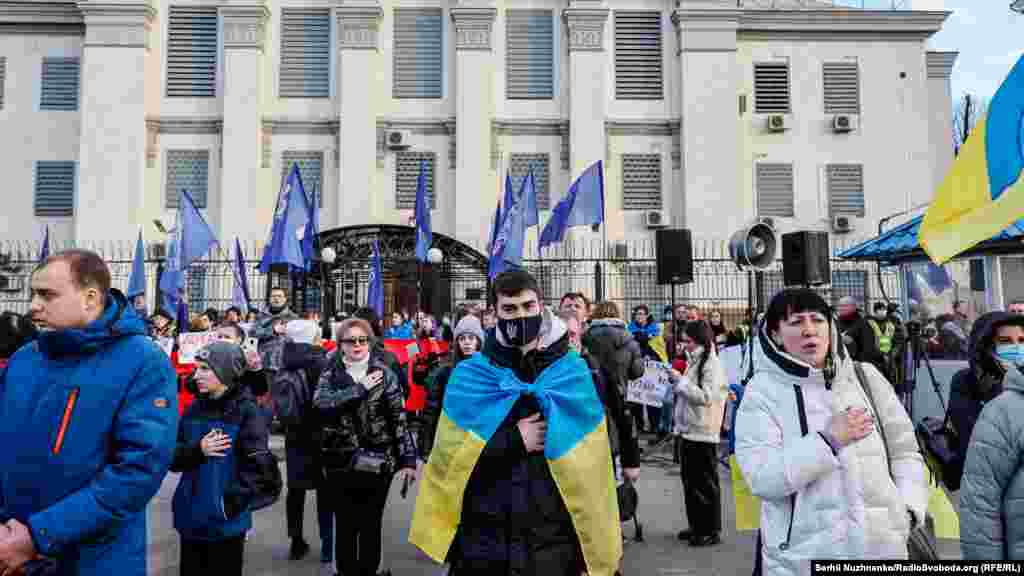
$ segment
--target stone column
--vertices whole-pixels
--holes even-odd
[[[605,52],[604,34],[609,12],[599,1],[573,0],[563,14],[568,29],[570,78],[569,101],[570,117],[569,121],[570,143],[570,182],[596,161],[605,159],[607,149],[605,124],[607,99],[606,72],[609,57]]]
[[[376,124],[377,108],[374,104],[380,95],[376,89],[381,76],[377,71],[379,28],[383,11],[379,4],[374,2],[361,5],[344,5],[335,9],[340,68],[337,77],[337,93],[340,103],[339,135],[340,173],[338,185],[337,220],[339,227],[378,221],[377,195],[373,183],[376,170]]]
[[[247,237],[251,228],[251,216],[244,205],[226,202],[226,198],[241,198],[249,196],[260,189],[259,182],[262,152],[261,147],[262,138],[261,127],[262,58],[265,38],[264,29],[269,13],[262,0],[227,1],[218,8],[223,22],[224,58],[222,156],[220,194],[211,199],[209,213],[217,215],[214,226],[219,228],[222,242],[236,235]]]
[[[474,244],[482,237],[481,229],[488,227],[488,214],[492,213],[496,187],[494,172],[491,168],[492,122],[494,112],[492,35],[496,9],[488,2],[459,2],[459,6],[451,9],[451,18],[454,23],[457,55],[455,71],[456,79],[455,97],[456,121],[456,167],[455,190],[452,198],[439,198],[438,208],[443,203],[447,213],[453,215],[454,226],[451,231],[460,240]]]
[[[678,34],[681,117],[680,141],[682,189],[673,192],[676,197],[672,212],[684,214],[683,225],[692,230],[695,238],[724,238],[754,215],[754,202],[740,191],[738,166],[742,166],[740,132],[737,122],[737,104],[739,85],[739,72],[736,60],[739,11],[734,8],[720,8],[721,4],[695,0],[680,0],[672,17]],[[713,213],[715,218],[706,218]]]
[[[958,56],[958,52],[938,52],[928,51],[926,55],[926,63],[928,94],[928,126],[932,165],[932,178],[928,197],[937,189],[945,177],[954,158],[954,152],[948,137],[953,131],[953,105],[950,78],[952,70]]]
[[[74,240],[80,244],[107,241],[131,241],[138,233],[137,217],[145,208],[144,180],[146,139],[145,110],[145,59],[149,46],[151,25],[156,12],[147,0],[96,1],[81,0],[77,3],[85,22],[80,91],[81,128],[79,140],[78,178],[74,210]]]

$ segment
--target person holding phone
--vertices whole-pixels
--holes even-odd
[[[321,433],[321,460],[328,485],[333,487],[332,508],[338,519],[335,537],[335,559],[340,573],[346,576],[376,576],[381,561],[382,518],[392,480],[396,474],[406,487],[416,479],[417,446],[407,425],[402,390],[393,371],[380,361],[371,361],[370,352],[373,341],[371,325],[359,318],[350,318],[339,325],[340,351],[329,357],[313,397],[313,406],[318,411],[323,427]]]
[[[252,527],[252,516],[249,506],[257,492],[261,466],[260,458],[269,458],[269,417],[258,407],[249,390],[239,383],[246,366],[241,347],[229,342],[216,341],[203,348],[197,356],[196,384],[198,388],[197,400],[186,410],[179,424],[177,445],[170,470],[183,473],[173,497],[174,526],[181,536],[179,573],[183,576],[214,574],[221,576],[240,576],[243,570],[245,535]]]

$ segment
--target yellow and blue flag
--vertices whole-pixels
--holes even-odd
[[[616,570],[622,555],[621,530],[605,413],[584,359],[572,351],[541,373],[536,382],[529,384],[520,381],[512,370],[495,366],[479,353],[455,367],[446,390],[443,408],[430,458],[425,467],[410,531],[410,541],[437,562],[443,564],[455,537],[461,516],[464,492],[481,453],[520,397],[525,394],[536,398],[548,423],[545,456],[550,470],[572,519],[590,576],[611,576]]]
[[[919,242],[934,262],[941,264],[979,243],[992,237],[1024,216],[1024,98],[1024,57],[1022,55],[994,96],[984,117],[979,120],[935,196],[920,227]]]

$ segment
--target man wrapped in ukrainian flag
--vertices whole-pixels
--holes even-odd
[[[622,555],[622,540],[605,413],[585,361],[569,348],[565,324],[542,306],[541,292],[534,277],[521,269],[501,273],[492,283],[498,318],[497,328],[488,335],[482,352],[456,366],[449,381],[430,459],[425,466],[410,533],[410,541],[439,563],[451,563],[451,576],[497,576],[517,574],[543,576],[614,575]]]

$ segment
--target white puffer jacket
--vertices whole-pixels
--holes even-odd
[[[675,383],[676,402],[674,409],[674,432],[689,441],[719,444],[725,401],[728,395],[727,375],[715,351],[711,350],[701,371],[699,358],[702,348],[688,365],[685,378]]]
[[[862,365],[880,414],[875,416],[876,426],[885,425],[896,483],[891,479],[883,443],[877,431],[839,451],[838,458],[818,431],[825,430],[831,415],[851,407],[872,408],[859,383],[853,365],[840,344],[832,357],[837,372],[828,389],[823,373],[779,351],[761,329],[755,346],[753,379],[746,386],[736,421],[736,458],[753,494],[761,498],[762,572],[765,576],[793,576],[810,574],[810,559],[907,559],[906,541],[909,530],[908,508],[923,520],[928,498],[925,469],[909,417],[887,381],[872,365]],[[809,434],[802,436],[796,392],[802,394]],[[841,342],[833,329],[832,343]]]

